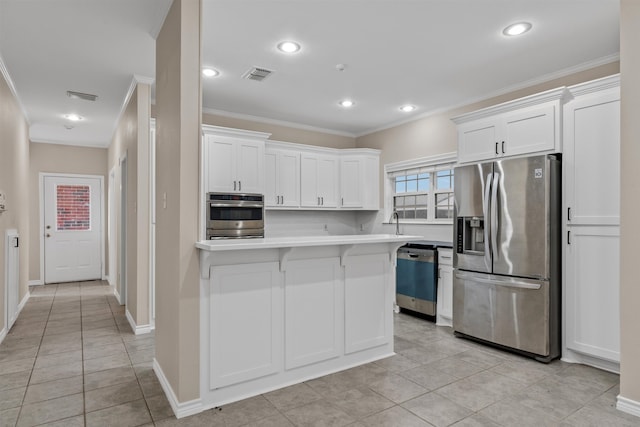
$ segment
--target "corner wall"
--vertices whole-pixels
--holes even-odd
[[[29,188],[29,147],[28,124],[19,104],[12,92],[3,74],[0,73],[0,189],[6,196],[6,211],[0,214],[0,341],[7,331],[5,321],[5,288],[6,284],[5,257],[5,238],[7,229],[17,229],[20,235],[19,264],[19,303],[28,293],[29,261],[29,204],[28,200]],[[4,70],[4,66],[0,57],[0,69]]]
[[[620,310],[621,340],[620,393],[617,407],[640,417],[640,335],[637,330],[640,323],[640,280],[637,267],[638,248],[637,243],[640,239],[640,225],[636,219],[640,210],[640,198],[637,188],[640,177],[640,120],[640,52],[637,45],[640,40],[640,3],[636,0],[622,0],[620,10],[621,79],[621,203],[620,252],[621,256],[620,273]]]
[[[201,107],[200,55],[201,49],[201,0],[174,0],[156,41],[156,227],[158,231],[156,241],[156,352],[154,367],[176,414],[186,415],[189,407],[198,405],[200,394],[200,314],[199,257],[194,243],[199,239],[198,218],[200,171]]]
[[[121,258],[120,249],[120,231],[123,226],[120,216],[121,208],[121,160],[126,157],[126,203],[126,258],[127,262],[126,275],[126,290],[123,290],[124,281],[119,276],[119,265],[114,272],[110,270],[114,264],[110,262],[109,275],[122,299],[126,291],[125,303],[129,319],[138,333],[149,331],[151,321],[149,309],[149,240],[150,212],[149,163],[150,103],[150,85],[145,83],[137,83],[130,97],[118,124],[112,141],[108,150],[108,171],[115,170],[113,196],[116,214],[114,220],[114,241],[108,243],[115,245],[116,265],[118,265]]]

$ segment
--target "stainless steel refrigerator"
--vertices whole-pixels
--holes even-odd
[[[560,239],[561,161],[551,154],[532,157],[509,159],[455,168],[454,243],[453,327],[454,333],[521,352],[546,363],[560,355]]]

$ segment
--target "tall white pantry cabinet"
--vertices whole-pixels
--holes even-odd
[[[620,98],[619,75],[569,87],[573,98],[563,106],[563,143],[564,147],[563,168],[564,193],[563,200],[564,283],[563,290],[563,333],[564,339],[563,360],[584,363],[612,371],[618,372],[620,359],[619,294],[619,254],[620,156]]]

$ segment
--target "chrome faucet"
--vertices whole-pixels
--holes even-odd
[[[400,235],[399,222],[399,216],[398,211],[394,209],[391,217],[392,221],[395,220],[396,230],[395,234],[398,235]]]

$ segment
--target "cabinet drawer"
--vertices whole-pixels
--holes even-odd
[[[438,264],[441,265],[447,265],[451,266],[452,264],[452,249],[438,249]]]

